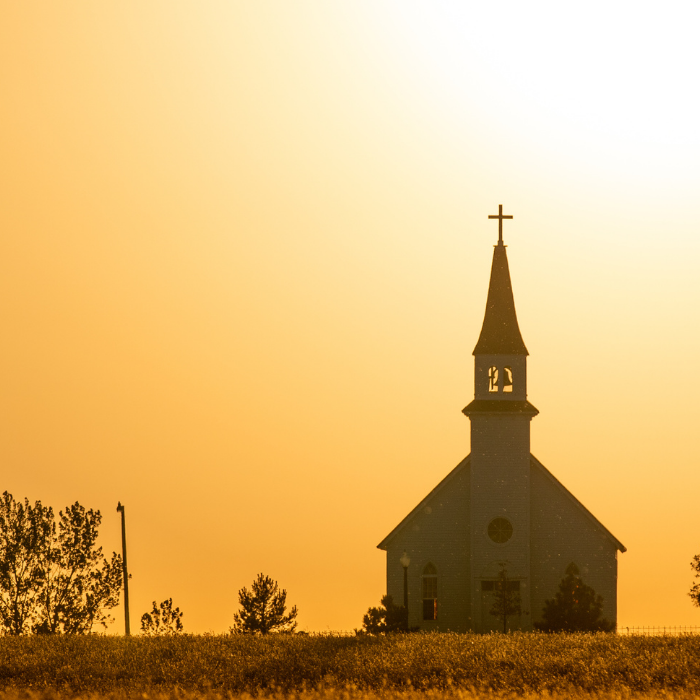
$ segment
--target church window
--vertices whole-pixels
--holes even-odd
[[[488,526],[488,537],[494,542],[498,544],[502,544],[508,541],[511,537],[513,533],[513,525],[505,518],[499,517],[491,521]]]
[[[493,366],[489,368],[489,375],[488,373],[489,381],[489,392],[494,393],[499,391],[498,381],[499,379],[498,375],[499,373],[497,367]]]
[[[509,367],[504,367],[503,374],[503,392],[512,392],[513,390],[512,369]]]
[[[423,615],[423,620],[437,620],[437,573],[436,569],[432,563],[428,563],[423,570],[422,583]]]

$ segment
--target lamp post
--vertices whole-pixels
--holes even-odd
[[[405,550],[400,558],[400,562],[403,568],[403,605],[405,610],[406,620],[406,630],[408,630],[408,567],[410,563],[410,558]]]
[[[117,512],[121,512],[121,527],[122,539],[123,561],[124,600],[125,612],[125,635],[130,636],[129,606],[128,587],[127,553],[126,542],[125,515],[125,507],[118,501]]]

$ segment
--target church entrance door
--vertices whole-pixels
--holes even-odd
[[[503,618],[494,616],[491,611],[496,601],[496,595],[495,588],[498,582],[496,581],[481,581],[481,627],[478,631],[483,633],[494,632],[503,632]],[[522,631],[522,622],[521,615],[507,615],[507,631]],[[520,585],[520,581],[509,581],[508,583],[515,589],[519,591]]]

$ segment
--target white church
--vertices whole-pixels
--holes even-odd
[[[615,624],[617,617],[617,553],[627,551],[620,541],[530,453],[530,422],[539,412],[527,399],[527,351],[518,326],[502,228],[504,216],[499,205],[499,214],[488,217],[499,220],[499,240],[494,251],[485,315],[481,332],[473,354],[475,358],[474,400],[462,410],[471,422],[471,451],[377,546],[387,552],[387,593],[399,604],[407,597],[410,626],[424,630],[489,632],[503,629],[503,622],[490,614],[498,572],[506,566],[510,588],[520,591],[521,615],[508,618],[508,629],[528,631],[540,619],[545,600],[553,598],[569,564],[576,563],[584,582],[604,598],[603,616]]]

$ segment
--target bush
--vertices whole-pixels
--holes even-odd
[[[559,585],[559,590],[556,594],[554,599],[546,600],[542,615],[542,621],[533,623],[536,629],[547,632],[593,632],[597,631],[608,632],[614,630],[614,624],[601,617],[602,612],[603,600],[601,596],[596,594],[593,588],[583,583],[576,565],[572,563],[566,568],[566,574]]]
[[[172,598],[162,602],[157,606],[153,600],[151,613],[144,613],[141,618],[141,630],[144,635],[151,636],[175,634],[182,633],[184,628],[182,621],[183,614],[178,607],[172,608]]]
[[[408,619],[406,607],[394,604],[392,596],[386,595],[381,598],[380,607],[370,607],[363,618],[363,628],[366,633],[375,635],[390,632],[396,632],[407,631],[408,627]]]
[[[692,584],[689,594],[694,605],[700,607],[700,581],[697,581]],[[695,555],[691,564],[691,568],[695,573],[695,578],[700,578],[700,555]]]

